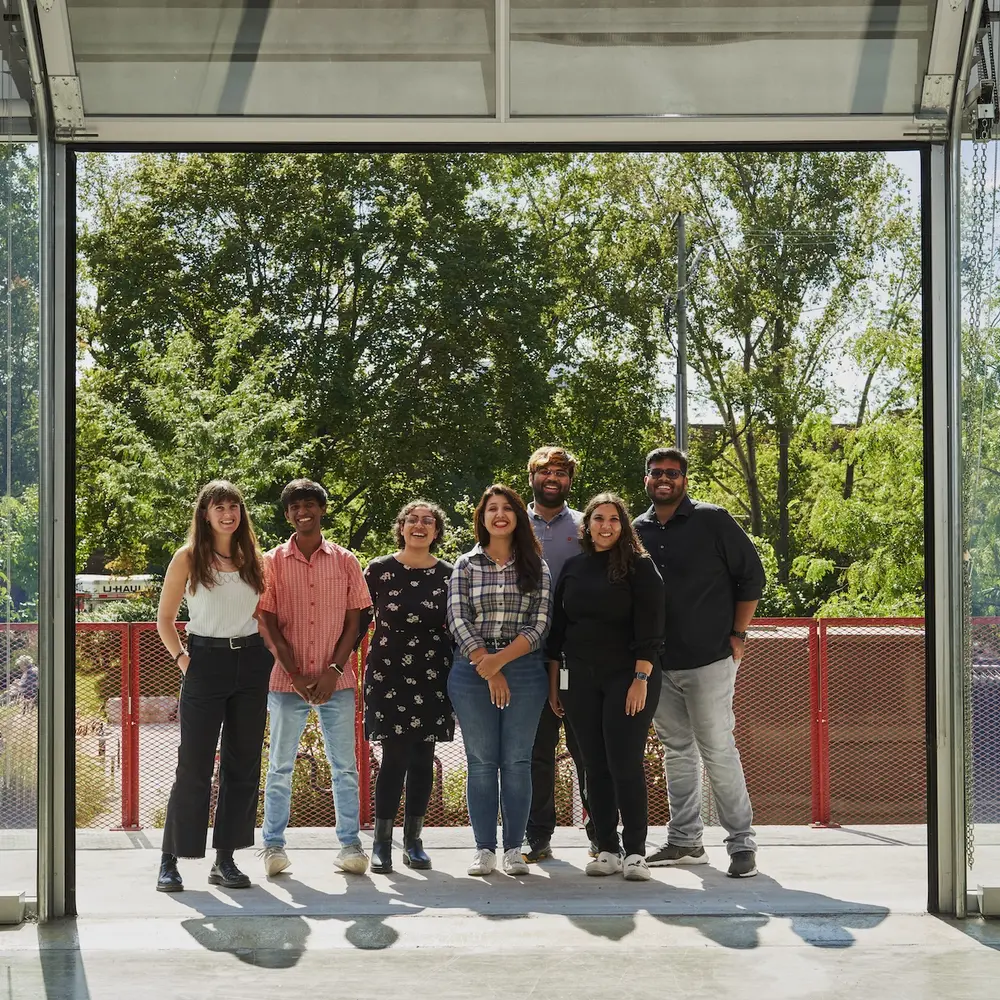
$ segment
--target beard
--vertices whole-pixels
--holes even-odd
[[[651,501],[654,505],[658,502],[662,505],[671,505],[679,503],[685,494],[685,490],[681,487],[675,487],[673,495],[668,498],[665,497],[658,500],[656,492],[657,488],[657,483],[646,485],[646,492]]]
[[[558,487],[556,491],[546,493],[543,489],[532,484],[532,491],[534,500],[537,505],[541,505],[545,507],[559,507],[565,502],[570,494],[572,484],[568,483],[563,487]]]

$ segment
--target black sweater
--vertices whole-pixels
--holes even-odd
[[[568,664],[583,663],[596,669],[633,669],[636,660],[647,660],[657,665],[664,636],[664,583],[651,558],[637,558],[628,577],[624,580],[613,583],[608,579],[609,553],[594,554],[582,553],[569,559],[564,566],[555,590],[552,624],[546,644],[547,659],[560,660],[565,655]]]

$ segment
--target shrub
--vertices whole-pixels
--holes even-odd
[[[469,824],[466,796],[466,786],[467,772],[465,767],[445,772],[442,791],[443,811],[442,824],[446,826],[465,826]]]

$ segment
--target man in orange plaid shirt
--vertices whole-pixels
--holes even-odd
[[[262,851],[266,873],[274,876],[291,865],[285,850],[285,834],[290,812],[292,776],[301,737],[311,712],[317,712],[332,779],[337,835],[341,848],[334,864],[343,871],[363,875],[369,860],[361,847],[359,793],[355,743],[355,706],[357,679],[349,660],[359,631],[361,611],[372,604],[358,559],[349,551],[322,538],[321,521],[327,506],[327,491],[319,484],[302,478],[287,484],[280,498],[285,517],[296,531],[288,541],[267,553],[267,586],[258,608],[262,629],[276,659],[271,677],[268,704],[270,723],[269,769],[266,777]]]

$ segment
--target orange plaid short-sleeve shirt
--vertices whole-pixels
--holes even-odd
[[[267,585],[257,610],[276,614],[279,627],[295,656],[295,669],[306,677],[317,677],[332,663],[334,650],[342,635],[346,611],[370,607],[371,599],[359,562],[353,553],[325,539],[309,560],[301,553],[293,537],[266,554]],[[295,691],[290,679],[280,664],[275,664],[270,681],[270,691],[290,693]],[[353,667],[348,663],[336,690],[356,687],[357,678]]]

